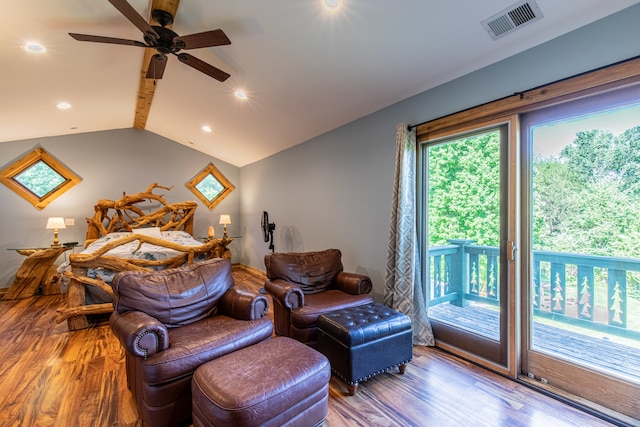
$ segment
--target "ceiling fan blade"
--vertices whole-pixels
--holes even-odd
[[[183,36],[174,37],[174,43],[178,43],[182,42],[181,49],[193,49],[232,44],[231,42],[224,32],[225,31],[219,29]]]
[[[166,55],[158,54],[154,54],[152,57],[147,70],[146,79],[162,79],[163,75],[166,65],[168,61],[168,57]]]
[[[156,38],[160,38],[156,32],[146,20],[125,0],[107,0],[117,9],[132,23],[145,34],[149,34]]]
[[[231,76],[229,74],[189,54],[185,53],[180,53],[176,55],[180,61],[193,68],[218,80],[222,82]]]
[[[94,42],[114,44],[123,45],[128,45],[140,47],[150,47],[145,44],[139,41],[124,39],[108,37],[91,35],[87,35],[74,33],[69,33],[70,36],[76,40],[81,41]]]

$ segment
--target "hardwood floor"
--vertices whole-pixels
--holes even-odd
[[[0,426],[141,426],[130,392],[126,387],[123,351],[103,318],[92,328],[68,333],[66,323],[55,324],[56,309],[63,305],[63,295],[50,295],[0,302],[0,323],[4,331],[0,335]],[[545,426],[607,426],[611,425],[524,386],[433,348],[414,347],[414,357],[403,375],[393,372],[379,375],[361,384],[355,396],[348,396],[345,385],[334,377],[330,383],[329,414],[323,427],[356,426]],[[265,282],[259,272],[236,266],[233,273],[238,287],[256,292]]]

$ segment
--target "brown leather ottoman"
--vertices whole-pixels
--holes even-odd
[[[411,320],[404,314],[380,304],[372,303],[343,309],[320,315],[318,319],[318,342],[317,349],[330,359],[332,371],[348,384],[349,395],[354,395],[359,382],[398,366],[400,373],[404,373],[406,365],[412,358],[412,333]]]
[[[269,340],[239,350],[206,363],[196,370],[192,379],[192,414],[194,427],[213,426],[315,426],[322,424],[328,413],[328,393],[331,374],[329,362],[325,356],[313,349],[293,339],[286,337],[275,337]]]

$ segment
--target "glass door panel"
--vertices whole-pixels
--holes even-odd
[[[524,141],[528,148],[529,215],[528,272],[528,303],[525,311],[528,315],[525,348],[525,371],[528,375],[593,401],[627,414],[640,415],[636,400],[629,394],[638,396],[640,381],[640,102],[632,103],[628,91],[620,99],[611,94],[585,102],[569,104],[524,116]]]
[[[503,148],[507,138],[508,126],[502,125],[474,133],[459,135],[423,145],[422,159],[424,163],[423,196],[427,214],[423,216],[423,239],[427,242],[428,254],[425,258],[425,275],[429,298],[429,315],[438,341],[472,353],[499,364],[506,365],[506,352],[503,345],[505,329],[504,305],[507,298],[501,256],[501,233],[504,204],[501,195],[501,184],[504,179]]]

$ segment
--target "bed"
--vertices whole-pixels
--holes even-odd
[[[94,207],[94,216],[86,219],[88,225],[84,250],[69,256],[69,260],[59,267],[61,291],[66,294],[67,306],[58,310],[57,322],[67,321],[70,331],[90,327],[89,316],[112,313],[113,309],[112,300],[111,280],[119,271],[140,270],[148,271],[176,267],[212,258],[231,258],[227,245],[234,239],[228,238],[207,238],[203,243],[193,236],[193,221],[197,204],[193,200],[169,204],[163,196],[153,192],[158,189],[171,190],[154,183],[145,192],[127,195],[118,200],[99,200]]]

